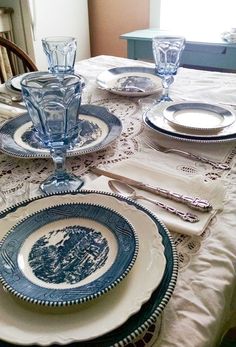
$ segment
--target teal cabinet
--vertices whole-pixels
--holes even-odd
[[[200,39],[198,40],[187,38],[186,45],[181,58],[181,65],[187,67],[200,68],[212,70],[227,71],[236,72],[236,44],[225,42],[219,38],[215,39]],[[131,59],[146,60],[153,61],[152,46],[152,38],[161,32],[157,30],[149,29],[144,30],[140,30],[121,35],[120,38],[127,40],[127,56]]]

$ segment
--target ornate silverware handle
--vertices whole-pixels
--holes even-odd
[[[205,200],[206,199],[201,199],[198,197],[191,197],[187,196],[177,193],[166,190],[168,189],[158,188],[154,188],[150,186],[150,187],[152,190],[154,189],[162,196],[172,200],[184,203],[188,206],[194,209],[196,209],[203,212],[207,212],[211,210],[212,210],[212,206],[209,201]]]
[[[230,168],[230,166],[229,165],[225,163],[221,163],[213,161],[207,158],[197,155],[191,153],[176,149],[169,149],[165,152],[174,152],[182,154],[191,158],[194,159],[198,160],[202,162],[210,164],[212,167],[223,170],[229,170]]]
[[[181,218],[183,220],[187,222],[194,223],[199,221],[199,220],[198,216],[189,212],[184,212],[177,209],[173,207],[167,205],[161,202],[141,196],[136,196],[136,199],[141,199],[146,200],[169,212],[170,213],[174,214]]]
[[[122,181],[132,186],[140,189],[146,191],[150,192],[154,194],[162,196],[168,199],[174,200],[185,204],[190,207],[194,209],[199,210],[203,212],[207,212],[211,210],[213,208],[209,201],[202,199],[198,197],[191,197],[179,194],[179,193],[172,192],[165,189],[147,184],[145,184],[141,182],[118,174],[97,168],[94,167],[89,169],[94,173],[99,175],[103,175],[110,178]]]

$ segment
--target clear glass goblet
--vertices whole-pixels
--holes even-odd
[[[177,72],[180,62],[180,58],[183,50],[185,46],[185,37],[163,36],[158,36],[153,38],[152,42],[153,54],[154,57],[156,74],[162,78],[163,92],[161,97],[161,101],[171,101],[171,98],[169,96],[169,86],[174,82],[174,76]]]
[[[79,177],[67,172],[65,166],[66,153],[68,149],[73,147],[76,142],[79,135],[80,128],[79,113],[81,101],[82,88],[83,84],[80,77],[72,74],[61,75],[57,75],[46,72],[36,72],[30,74],[23,78],[21,82],[23,97],[33,124],[36,138],[40,142],[42,147],[50,149],[50,154],[54,162],[55,170],[53,174],[48,177],[45,181],[40,184],[41,190],[46,193],[52,193],[61,191],[78,190],[83,184],[83,180]]]
[[[47,57],[49,69],[49,72],[54,73],[74,73],[74,65],[76,56],[77,42],[75,38],[71,37],[56,36],[54,37],[47,37],[42,39],[42,43],[43,49]]]

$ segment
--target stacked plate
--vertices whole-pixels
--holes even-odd
[[[7,341],[24,345],[31,344],[49,345],[54,343],[65,344],[76,341],[77,346],[124,346],[136,338],[158,320],[173,291],[177,276],[177,256],[171,239],[165,226],[150,212],[133,201],[113,194],[91,191],[81,191],[79,195],[63,194],[39,197],[21,203],[2,212],[0,216],[2,229],[4,233],[0,246],[0,277],[5,291],[1,289],[0,304],[0,338]]]
[[[214,142],[231,141],[236,139],[236,119],[235,112],[232,108],[209,103],[195,102],[189,102],[162,102],[158,104],[146,111],[143,117],[144,123],[149,127],[155,131],[180,140],[200,142]]]

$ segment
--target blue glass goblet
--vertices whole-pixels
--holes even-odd
[[[42,39],[42,43],[43,49],[47,57],[49,69],[49,72],[54,73],[74,73],[74,65],[76,56],[77,42],[74,37],[66,37],[56,36],[54,37],[47,37]]]
[[[156,74],[162,78],[163,92],[161,99],[161,101],[171,101],[171,98],[169,96],[169,86],[174,82],[174,76],[177,72],[180,62],[180,58],[183,50],[185,46],[185,37],[162,36],[158,36],[153,38],[152,42],[153,54],[154,57]]]
[[[33,124],[36,137],[43,147],[50,149],[50,154],[54,162],[55,172],[46,179],[40,186],[41,190],[46,193],[52,193],[61,191],[78,190],[83,184],[83,180],[71,173],[66,172],[65,165],[66,153],[68,149],[73,147],[77,140],[80,128],[79,113],[81,101],[82,86],[83,84],[80,77],[75,75],[55,75],[48,72],[36,72],[28,75],[21,81],[23,96],[25,102],[31,119]]]

